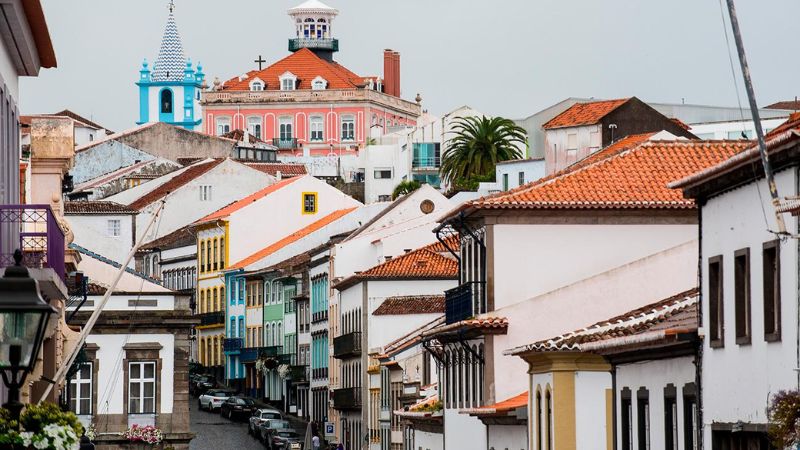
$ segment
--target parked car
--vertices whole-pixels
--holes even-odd
[[[221,406],[232,394],[232,392],[225,390],[209,390],[198,397],[198,405],[200,410],[206,410],[210,411],[219,410]]]
[[[287,420],[281,419],[268,419],[261,423],[258,427],[258,432],[257,436],[260,441],[264,442],[267,447],[270,447],[270,443],[271,435],[274,431],[281,430],[291,430],[290,424]]]
[[[190,392],[194,395],[201,395],[210,389],[217,387],[216,379],[212,376],[207,375],[203,375],[198,377],[192,382],[190,382]]]
[[[300,435],[295,431],[288,429],[277,429],[272,432],[271,435],[268,447],[271,450],[302,450],[302,443]]]
[[[257,436],[259,426],[267,420],[270,419],[282,419],[283,417],[279,410],[272,409],[257,409],[249,419],[248,428],[248,433],[252,436]]]
[[[256,409],[255,403],[252,399],[240,396],[231,396],[223,402],[220,408],[220,415],[232,420],[238,418],[251,416]]]

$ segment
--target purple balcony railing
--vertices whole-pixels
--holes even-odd
[[[23,253],[23,265],[30,268],[52,268],[62,280],[65,280],[65,238],[64,233],[58,223],[54,214],[49,205],[0,205],[0,267],[6,267],[14,264],[13,255],[17,249],[21,249]]]

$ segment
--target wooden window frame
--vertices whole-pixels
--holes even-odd
[[[734,295],[735,325],[736,345],[747,345],[751,344],[752,329],[751,308],[751,279],[750,248],[743,248],[734,252]],[[743,274],[740,274],[740,261],[744,261]]]
[[[724,322],[724,269],[723,258],[720,254],[708,259],[708,271],[709,323],[709,344],[711,348],[723,348],[725,331]],[[713,265],[717,265],[717,279],[713,280],[711,276],[711,269]],[[712,281],[716,281],[715,286],[712,287]]]
[[[651,411],[650,409],[649,392],[646,388],[642,387],[637,390],[636,398],[637,402],[637,418],[636,422],[637,426],[637,450],[650,450],[651,448],[652,422],[650,418]]]
[[[764,340],[767,342],[779,342],[781,339],[781,278],[780,274],[781,270],[780,257],[780,239],[763,243],[762,254],[762,269],[763,299],[764,331]],[[767,252],[774,252],[774,262],[768,265],[767,256]],[[772,279],[768,284],[767,279],[771,273]],[[767,314],[768,309],[772,310],[771,314]],[[771,327],[773,331],[768,331]]]
[[[621,450],[633,450],[633,407],[631,391],[629,388],[625,387],[620,392],[620,404],[621,444]]]
[[[671,383],[664,387],[664,422],[665,450],[678,450],[680,446],[679,420],[680,414],[678,407],[677,390],[674,384]]]

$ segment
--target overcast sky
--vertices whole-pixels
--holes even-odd
[[[419,91],[425,108],[438,115],[465,104],[491,115],[522,118],[569,96],[609,98],[635,96],[651,101],[736,106],[736,101],[718,0],[402,0],[328,0],[340,13],[332,28],[341,45],[336,60],[360,75],[382,75],[382,48],[392,48],[401,52],[402,97],[412,99]],[[68,108],[118,131],[133,126],[138,117],[138,93],[135,84],[142,59],[155,60],[166,20],[168,0],[42,0],[58,59],[58,69],[43,70],[39,78],[25,79],[21,85],[22,113],[46,113]],[[176,0],[176,19],[187,56],[203,63],[209,84],[217,75],[222,81],[257,67],[253,61],[260,54],[271,63],[287,55],[287,40],[295,31],[285,11],[302,0]],[[800,96],[800,39],[796,39],[800,0],[736,0],[759,105]]]

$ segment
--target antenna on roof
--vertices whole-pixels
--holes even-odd
[[[787,233],[785,224],[782,215],[778,210],[780,203],[779,197],[771,166],[766,150],[766,145],[751,79],[735,8],[734,0],[726,0],[733,34],[736,45],[741,68],[757,137],[759,151],[770,193],[778,227],[778,233],[784,235]]]
[[[170,0],[168,7],[171,14],[172,13],[173,13],[175,8],[174,1],[175,0]]]

